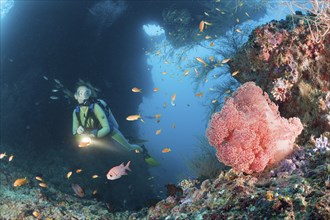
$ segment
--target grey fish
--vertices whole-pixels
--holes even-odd
[[[59,97],[55,96],[50,96],[50,99],[55,100],[59,99]]]
[[[77,184],[73,184],[75,183],[71,184],[71,186],[76,195],[77,195],[82,198],[83,196],[84,198],[85,193],[83,189]]]

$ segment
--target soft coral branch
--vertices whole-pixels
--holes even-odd
[[[220,112],[214,114],[210,122],[206,133],[210,144],[216,148],[218,159],[225,164],[231,166],[238,171],[243,171],[247,173],[260,172],[264,170],[267,165],[276,163],[292,152],[295,138],[301,133],[303,126],[298,118],[293,118],[287,119],[280,117],[277,106],[271,102],[267,94],[263,94],[262,90],[252,82],[244,83],[234,94],[232,98],[229,98]]]

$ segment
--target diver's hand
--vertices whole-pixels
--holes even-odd
[[[95,129],[91,131],[89,135],[89,136],[94,138],[97,137],[98,130],[96,129]]]
[[[93,134],[92,134],[87,135],[91,138],[95,138],[96,136]]]
[[[81,126],[79,126],[77,130],[77,134],[81,135],[82,134],[84,133],[84,128]]]

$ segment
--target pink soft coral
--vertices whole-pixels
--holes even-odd
[[[281,160],[292,152],[295,139],[301,132],[303,128],[302,124],[298,118],[293,118],[287,119],[280,117],[277,105],[271,102],[267,94],[263,94],[263,90],[252,82],[249,82],[242,85],[233,95],[233,97],[228,99],[220,112],[214,114],[210,122],[206,133],[210,144],[217,149],[217,156],[220,161],[227,165],[232,166],[235,170],[250,173],[263,171],[267,165],[272,164]]]

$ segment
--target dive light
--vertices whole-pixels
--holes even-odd
[[[79,145],[77,146],[81,147],[85,147],[89,146],[92,142],[91,137],[89,136],[83,136],[80,141]]]

